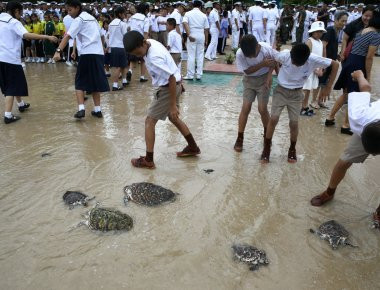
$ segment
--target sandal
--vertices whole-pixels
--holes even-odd
[[[243,139],[238,137],[236,141],[234,146],[234,150],[237,152],[242,152],[243,148]]]
[[[295,163],[297,162],[296,149],[290,149],[289,147],[288,154],[288,162],[291,163]]]
[[[328,191],[324,191],[324,192],[320,194],[313,197],[310,202],[311,202],[311,205],[314,206],[318,207],[323,205],[328,202],[334,198],[334,194],[330,195],[326,192]]]
[[[319,107],[322,109],[328,109],[329,107],[323,103],[318,103]]]
[[[335,119],[329,120],[331,119],[326,119],[325,122],[325,126],[327,127],[335,125]]]
[[[374,228],[380,229],[380,212],[376,211],[375,212],[373,215],[373,224]]]
[[[307,106],[306,108],[302,108],[300,114],[302,116],[308,116],[310,117],[314,115],[314,111],[309,109]]]
[[[314,109],[320,109],[320,105],[318,105],[318,104],[313,102],[313,103],[310,104],[310,108],[311,107]]]
[[[262,152],[260,160],[261,164],[264,164],[269,163],[271,148],[271,139],[264,138],[264,148]]]
[[[196,149],[192,149],[188,144],[181,152],[177,152],[177,157],[187,157],[199,155],[201,152],[199,148],[200,147],[196,147]]]
[[[154,161],[150,162],[145,159],[145,156],[140,156],[140,158],[137,158],[131,159],[131,162],[134,167],[141,168],[154,169],[155,167]]]

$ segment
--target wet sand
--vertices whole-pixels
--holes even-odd
[[[208,85],[186,83],[186,92],[181,98],[181,114],[199,143],[202,153],[199,158],[177,159],[174,154],[185,146],[185,141],[168,121],[158,123],[155,160],[157,169],[153,171],[131,168],[130,159],[144,153],[144,117],[153,92],[149,84],[140,85],[135,72],[132,84],[124,91],[104,94],[102,98],[103,120],[91,117],[92,100],[87,101],[86,119],[78,122],[72,117],[76,110],[73,81],[76,69],[61,65],[29,64],[26,69],[31,107],[19,122],[9,125],[0,124],[0,233],[0,289],[329,289],[378,289],[380,282],[380,232],[370,228],[371,214],[380,202],[380,181],[379,158],[370,157],[365,163],[353,166],[337,191],[336,200],[322,208],[310,207],[309,199],[326,187],[332,168],[350,138],[339,133],[343,113],[338,114],[336,128],[325,128],[324,123],[327,111],[320,110],[313,118],[301,117],[297,164],[287,164],[286,157],[289,143],[288,118],[284,111],[274,136],[271,163],[263,166],[258,163],[262,147],[262,127],[255,103],[248,122],[243,153],[237,154],[232,149],[237,133],[237,121],[242,101],[238,88],[241,82],[241,76],[229,76],[221,84]],[[67,190],[82,190],[106,207],[114,207],[132,216],[135,223],[133,230],[126,233],[96,233],[82,227],[69,232],[70,228],[78,223],[87,209],[80,207],[70,210],[63,204],[62,195]],[[147,208],[131,203],[125,207],[123,203],[123,186],[140,181],[152,182],[167,187],[181,194],[175,203],[155,208]],[[308,231],[328,219],[336,219],[351,232],[352,242],[360,247],[354,250],[348,247],[333,251],[328,244]],[[251,273],[246,265],[232,261],[231,245],[235,243],[249,243],[267,252],[271,264]],[[380,59],[376,57],[373,74],[374,98],[378,99],[380,88],[377,76],[380,72]],[[211,174],[206,174],[203,169],[215,169]],[[0,105],[3,109],[4,101],[1,97]],[[41,157],[44,152],[52,156]]]

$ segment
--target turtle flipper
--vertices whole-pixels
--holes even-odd
[[[358,248],[359,246],[351,244],[350,242],[346,241],[345,240],[344,245],[346,245],[354,248]]]
[[[69,210],[75,209],[73,208],[76,207],[72,204],[69,205]]]
[[[71,232],[79,227],[84,225],[88,226],[88,221],[82,221],[80,222],[76,225],[70,228],[69,228],[68,232]]]

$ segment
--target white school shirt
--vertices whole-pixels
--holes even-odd
[[[182,23],[182,17],[178,10],[179,9],[174,9],[172,13],[170,14],[169,18],[174,18],[176,21],[176,25],[180,25],[181,27]]]
[[[152,85],[156,87],[164,86],[168,84],[170,75],[174,75],[177,83],[181,80],[181,75],[179,69],[175,63],[172,57],[166,48],[159,42],[152,39],[148,39],[147,42],[150,43],[150,46],[147,53],[144,57],[145,64],[148,71],[152,78]]]
[[[72,38],[77,38],[81,44],[80,51],[78,50],[81,55],[87,54],[91,54],[104,55],[103,47],[101,39],[101,29],[96,19],[91,15],[86,12],[81,12],[79,16],[75,18],[71,24],[68,32],[66,33]]]
[[[121,20],[117,18],[115,18],[109,25],[109,31],[108,29],[109,37],[109,45],[112,49],[112,47],[119,48],[124,48],[123,39],[124,35],[128,32],[127,24]]]
[[[362,134],[364,127],[370,123],[380,120],[380,100],[370,103],[370,92],[353,92],[348,94],[348,112],[350,127],[352,132],[360,136]]]
[[[158,16],[157,18],[156,15],[151,15],[150,18],[151,31],[154,32],[159,32],[159,29],[157,21]]]
[[[130,17],[130,30],[134,31],[138,31],[140,34],[144,35],[144,33],[148,33],[149,31],[150,23],[149,18],[145,16],[146,15],[139,13],[137,13]]]
[[[190,11],[185,13],[184,17],[183,18],[183,23],[188,23],[190,32],[190,35],[202,33],[204,33],[204,29],[208,29],[209,27],[207,16],[197,8],[194,8]]]
[[[65,34],[67,33],[73,20],[74,20],[70,15],[66,15],[63,19],[63,21],[65,28],[66,33]],[[75,41],[71,38],[70,37],[69,43],[69,47],[73,47],[73,42]]]
[[[210,29],[214,29],[217,28],[216,23],[217,22],[219,22],[219,13],[217,9],[216,11],[215,7],[210,13],[209,15]]]
[[[21,65],[21,51],[22,39],[25,33],[29,33],[22,24],[16,19],[7,13],[4,12],[0,14],[0,61],[11,64]]]
[[[157,17],[157,23],[161,22],[165,22],[166,23],[168,18],[167,16],[163,17],[165,16],[161,16]],[[158,24],[159,31],[166,31],[167,29],[167,28],[166,24]]]
[[[313,73],[315,69],[320,68],[326,68],[330,66],[333,60],[327,58],[321,57],[311,53],[308,59],[304,65],[300,66],[296,66],[292,64],[291,58],[289,50],[285,50],[275,54],[275,60],[282,64],[279,72],[278,79],[278,84],[285,88],[291,89],[302,88],[309,76]]]
[[[169,52],[172,53],[182,53],[182,38],[180,34],[174,29],[168,33],[168,43],[167,43],[170,48]]]
[[[259,6],[254,6],[250,8],[249,15],[249,20],[252,20],[252,27],[257,27],[255,28],[262,27],[263,27],[263,19],[267,19],[268,17],[267,11],[261,7]]]
[[[275,9],[269,9],[267,12],[267,24],[268,26],[272,26],[272,27],[276,26],[276,23],[279,17],[278,14]]]
[[[107,48],[110,48],[109,37],[109,31],[107,31],[103,28],[101,28],[101,34],[104,38],[105,42]],[[110,52],[109,50],[108,52]]]
[[[236,54],[236,65],[239,71],[243,73],[248,76],[261,76],[268,73],[269,72],[269,68],[268,67],[264,67],[253,73],[247,75],[243,72],[246,70],[250,67],[256,65],[260,63],[266,58],[276,59],[275,58],[275,54],[277,53],[271,46],[266,43],[262,42],[259,42],[259,43],[261,47],[260,51],[257,57],[246,57],[241,49],[242,48],[239,48]]]
[[[240,18],[240,13],[237,9],[233,9],[232,11],[231,24],[233,29],[239,30],[240,28],[241,23]],[[236,26],[235,19],[237,19],[238,26]]]

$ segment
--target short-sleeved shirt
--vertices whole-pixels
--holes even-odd
[[[182,23],[182,17],[178,10],[179,9],[174,9],[172,13],[170,14],[169,18],[174,18],[176,21],[176,25],[181,25]]]
[[[278,79],[278,84],[285,88],[291,89],[302,88],[309,76],[313,73],[315,69],[320,68],[326,68],[330,66],[333,60],[327,58],[321,57],[311,53],[308,59],[305,64],[301,66],[297,66],[293,64],[291,58],[289,50],[285,50],[275,54],[275,60],[282,64],[279,72]]]
[[[148,71],[152,78],[152,85],[156,87],[164,86],[168,84],[170,75],[173,75],[178,83],[181,79],[181,75],[178,67],[174,62],[173,58],[165,47],[159,42],[152,39],[148,39],[147,42],[150,43],[150,46],[147,53],[144,57],[145,64]]]
[[[190,34],[193,34],[204,33],[204,29],[208,29],[209,27],[207,16],[197,8],[193,8],[191,11],[187,12],[186,13],[183,18],[183,23],[188,23],[190,31]]]
[[[163,17],[165,16],[159,16],[158,15],[157,20],[159,31],[165,31],[167,30],[167,26],[166,25],[168,17],[167,16]],[[159,24],[161,23],[166,23],[164,24]]]
[[[133,31],[137,31],[141,34],[144,35],[144,33],[148,33],[149,31],[150,22],[148,17],[147,17],[143,14],[139,13],[135,13],[130,19],[130,29]]]
[[[101,29],[98,24],[98,23],[94,17],[86,12],[81,12],[80,15],[73,20],[67,33],[72,39],[76,38],[81,43],[80,50],[78,46],[78,52],[82,55],[87,54],[91,54],[104,55],[103,46],[101,40]]]
[[[168,33],[168,45],[170,48],[170,53],[182,53],[182,38],[180,34],[174,29]]]
[[[350,125],[351,130],[356,134],[360,136],[362,134],[364,127],[370,123],[380,120],[380,100],[370,103],[370,97],[371,97],[369,92],[353,92],[348,95],[348,113]]]
[[[218,10],[217,10],[214,8],[210,13],[209,17],[210,29],[214,29],[217,28],[216,23],[220,21],[219,16]]]
[[[353,21],[345,26],[344,31],[349,37],[348,42],[352,41],[355,37],[357,33],[358,33],[364,29],[364,25],[362,19],[360,18],[358,19]]]
[[[149,17],[151,29],[152,32],[159,32],[159,29],[157,21],[158,17],[156,15],[152,15]]]
[[[22,39],[24,34],[28,33],[24,26],[16,19],[7,13],[1,13],[0,16],[0,61],[2,62],[19,65],[21,64],[21,51]]]
[[[326,33],[324,33],[321,39],[323,41],[327,42],[326,51],[326,57],[331,59],[336,60],[337,59],[338,51],[338,41],[337,34],[333,26],[331,26],[326,28]]]
[[[380,44],[380,33],[373,31],[371,31],[364,34],[358,34],[355,38],[351,52],[353,54],[362,56],[366,56],[368,52],[369,46],[379,46]]]
[[[115,18],[109,25],[109,31],[108,29],[109,35],[109,45],[112,49],[112,47],[119,48],[124,48],[123,42],[123,38],[124,36],[127,32],[127,24],[121,20],[117,18]]]
[[[252,27],[259,27],[263,26],[263,21],[264,17],[266,20],[268,17],[267,11],[259,6],[254,6],[249,9],[249,17],[248,19],[252,21]]]
[[[277,52],[269,45],[263,42],[259,42],[259,43],[261,47],[260,51],[257,57],[246,57],[241,49],[239,48],[236,54],[236,64],[239,71],[244,73],[246,75],[244,71],[248,69],[249,67],[254,66],[260,63],[266,58],[268,58],[275,59],[275,55]],[[268,67],[264,67],[253,73],[248,75],[249,76],[260,76],[268,73],[269,69]]]

